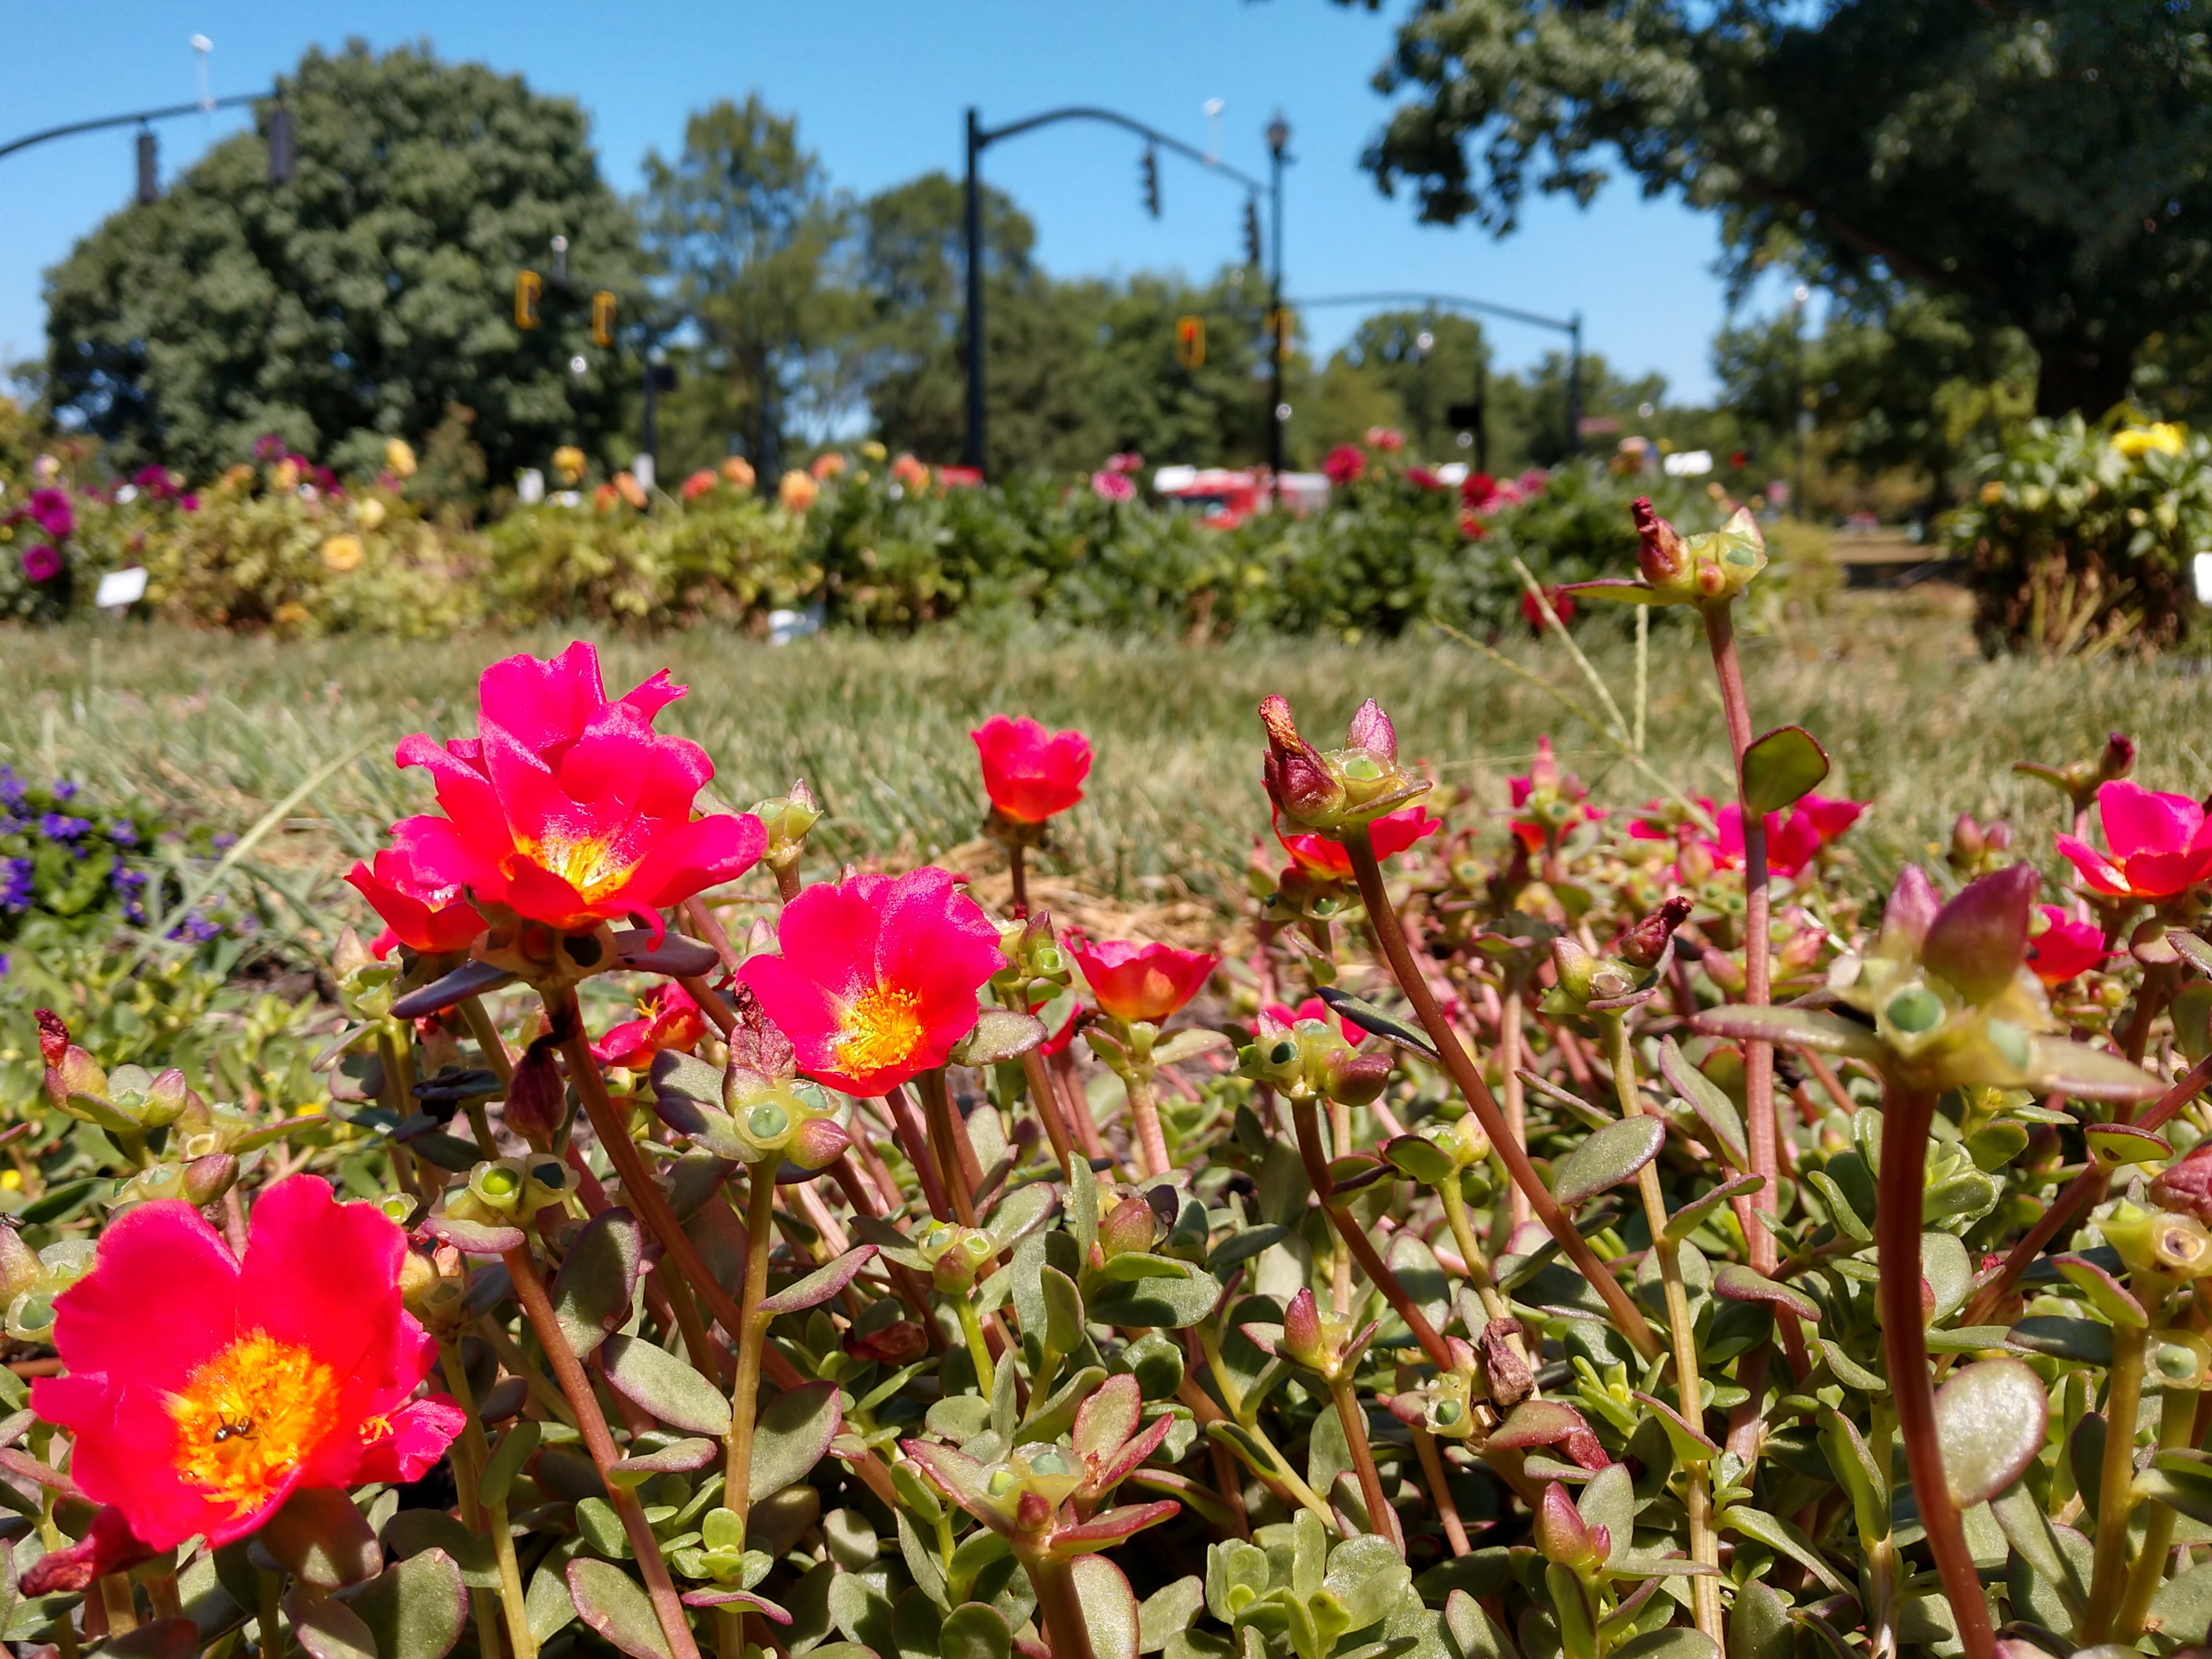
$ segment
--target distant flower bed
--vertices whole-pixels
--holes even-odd
[[[1115,629],[1222,634],[1251,628],[1354,637],[1395,634],[1430,616],[1483,633],[1540,620],[1510,566],[1517,554],[1547,586],[1589,576],[1629,556],[1628,483],[1593,467],[1458,481],[1407,459],[1398,434],[1380,430],[1330,456],[1331,501],[1309,514],[1264,510],[1264,502],[1188,503],[1147,493],[1141,456],[1118,453],[1088,477],[1024,477],[988,485],[963,468],[933,468],[871,443],[824,454],[769,483],[739,457],[657,491],[626,471],[594,483],[580,450],[556,451],[546,472],[526,475],[515,506],[481,530],[459,522],[422,497],[413,453],[396,441],[376,477],[344,480],[265,440],[256,458],[198,486],[155,468],[106,487],[71,480],[50,456],[0,516],[0,615],[43,622],[87,611],[108,574],[143,569],[143,598],[125,588],[118,603],[193,624],[301,635],[351,632],[436,636],[477,625],[596,621],[653,629],[716,623],[762,635],[826,625],[900,631],[963,614],[995,612]]]

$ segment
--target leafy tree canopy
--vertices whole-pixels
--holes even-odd
[[[2117,4],[2114,0],[1835,0],[1813,7],[1764,0],[1418,0],[1377,86],[1406,95],[1365,160],[1385,190],[1410,182],[1426,219],[1511,229],[1529,187],[1590,199],[1616,153],[1650,193],[1679,187],[1692,204],[1723,209],[1726,242],[1739,280],[1778,259],[1863,307],[1880,307],[1905,288],[1955,297],[1960,318],[1980,331],[2016,327],[2039,354],[2038,406],[2101,412],[2126,395],[2138,351],[2162,329],[2212,309],[2212,50],[2199,0]]]
[[[589,343],[590,293],[632,286],[635,242],[629,213],[600,179],[582,111],[477,65],[446,65],[423,46],[375,56],[357,41],[334,56],[311,50],[285,90],[295,122],[297,166],[292,183],[273,187],[267,179],[267,106],[258,112],[259,130],[219,143],[159,200],[113,213],[48,273],[48,400],[57,416],[105,439],[124,467],[155,460],[204,473],[246,457],[263,433],[341,468],[374,466],[390,435],[421,444],[456,405],[474,412],[468,428],[495,479],[544,461],[559,443],[612,444],[631,368]],[[514,281],[526,265],[548,275],[542,327],[524,331],[513,321]],[[549,243],[568,237],[567,283],[551,281]]]

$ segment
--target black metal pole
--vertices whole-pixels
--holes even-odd
[[[1285,469],[1284,378],[1286,325],[1285,309],[1285,274],[1282,193],[1283,170],[1289,130],[1278,117],[1267,131],[1271,158],[1270,207],[1272,226],[1271,338],[1270,407],[1268,412],[1268,460],[1271,474],[1271,498],[1279,502],[1279,477]]]
[[[644,356],[642,421],[642,448],[651,461],[658,483],[658,457],[656,400],[659,368],[655,360],[657,348],[653,347],[652,335],[648,332]]]
[[[983,265],[980,163],[983,143],[976,109],[971,106],[966,110],[964,223],[966,305],[966,365],[967,377],[965,465],[982,472],[986,467],[986,415]]]
[[[1570,321],[1571,352],[1567,384],[1566,433],[1566,453],[1575,455],[1581,453],[1582,390],[1581,382],[1582,353],[1582,317],[1577,312]]]

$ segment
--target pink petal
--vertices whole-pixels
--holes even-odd
[[[705,890],[739,878],[755,866],[766,850],[766,833],[757,817],[748,815],[718,815],[693,821],[656,837],[644,860],[632,874],[629,889],[650,907],[664,909]]]
[[[316,1176],[296,1174],[264,1190],[252,1210],[247,1251],[240,1269],[237,1302],[240,1329],[259,1328],[280,1341],[298,1342],[343,1376],[373,1373],[381,1382],[403,1313],[397,1283],[405,1240],[398,1226],[369,1203],[338,1203],[328,1184]]]
[[[363,1449],[351,1484],[372,1482],[394,1483],[416,1480],[443,1455],[447,1447],[465,1428],[467,1416],[453,1401],[445,1395],[436,1395],[412,1403],[392,1416],[392,1432]]]
[[[2195,802],[2185,796],[2151,792],[2124,778],[2103,784],[2098,791],[2099,812],[2108,848],[2114,860],[2125,863],[2141,853],[2176,852],[2186,847],[2204,823],[2203,813]]]
[[[587,642],[575,641],[557,657],[545,661],[524,653],[496,663],[484,670],[479,683],[480,721],[497,725],[533,751],[574,742],[606,702],[603,678],[595,648]]]
[[[852,1001],[878,981],[878,950],[881,924],[878,903],[890,883],[887,877],[862,875],[836,883],[811,885],[784,908],[777,928],[784,963],[841,1001]]]
[[[191,1206],[165,1200],[131,1210],[107,1227],[93,1271],[56,1299],[56,1350],[72,1373],[82,1378],[107,1375],[161,1390],[179,1387],[192,1369],[234,1340],[240,1271],[223,1239]]]
[[[737,977],[755,992],[769,1018],[792,1043],[796,1065],[801,1071],[817,1075],[836,1064],[834,1042],[842,1030],[842,1009],[834,992],[784,957],[757,954],[744,960]],[[787,926],[798,901],[785,912]]]
[[[2081,879],[2094,890],[2106,896],[2126,896],[2130,891],[2125,876],[2101,853],[2074,836],[2059,831],[2054,837],[2058,852],[2074,864]]]

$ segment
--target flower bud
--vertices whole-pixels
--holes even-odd
[[[1577,1001],[1587,1001],[1593,994],[1592,982],[1599,964],[1597,960],[1571,936],[1563,933],[1552,939],[1552,950],[1559,989]]]
[[[1298,734],[1289,703],[1279,696],[1269,696],[1260,704],[1260,714],[1267,734],[1269,750],[1263,764],[1263,782],[1272,800],[1285,814],[1302,823],[1316,823],[1334,812],[1344,803],[1345,789],[1332,774],[1321,754]]]
[[[2203,1222],[2212,1223],[2212,1139],[2202,1142],[2151,1182],[2150,1194],[2166,1209],[2180,1212]]]
[[[1687,577],[1690,562],[1683,539],[1669,522],[1657,514],[1649,497],[1638,497],[1631,504],[1639,542],[1638,562],[1644,580],[1653,588],[1670,592],[1680,587]]]
[[[530,1043],[514,1067],[502,1115],[507,1127],[534,1146],[550,1146],[566,1116],[565,1085],[555,1055],[557,1042],[550,1032]]]
[[[1158,1231],[1158,1217],[1149,1203],[1139,1198],[1126,1198],[1100,1218],[1097,1237],[1103,1252],[1109,1261],[1118,1255],[1150,1250]]]
[[[788,1083],[795,1073],[795,1052],[787,1036],[769,1018],[755,991],[741,982],[732,989],[735,1019],[728,1038],[728,1061],[724,1088],[725,1103],[735,1113],[752,1094]]]
[[[1610,1548],[1601,1551],[1596,1533],[1586,1524],[1562,1484],[1553,1480],[1547,1488],[1534,1514],[1534,1542],[1545,1559],[1575,1570],[1586,1570],[1597,1565]]]
[[[36,1254],[24,1243],[13,1224],[0,1224],[0,1300],[10,1300],[27,1290],[42,1277],[45,1270]]]
[[[763,861],[772,870],[783,870],[796,863],[804,852],[807,835],[823,815],[822,807],[803,779],[795,781],[788,795],[760,802],[753,809],[753,815],[760,821],[767,836]]]
[[[2122,733],[2116,732],[2110,734],[2098,761],[2097,775],[2100,783],[2121,780],[2130,775],[2136,757],[2136,746],[2132,739]]]
[[[1963,812],[1954,821],[1948,860],[1954,869],[1964,873],[1971,873],[1979,869],[1986,850],[1987,843],[1981,827],[1971,814]]]
[[[39,1034],[39,1044],[44,1065],[50,1068],[60,1066],[70,1047],[69,1030],[66,1024],[59,1015],[49,1009],[42,1008],[35,1011],[34,1017]]]
[[[1327,1056],[1323,1065],[1324,1091],[1329,1099],[1347,1106],[1365,1106],[1379,1097],[1388,1085],[1394,1066],[1389,1054],[1362,1054],[1345,1047]]]
[[[1364,701],[1354,715],[1347,731],[1347,746],[1367,750],[1392,765],[1397,761],[1397,743],[1392,721],[1376,699],[1370,697]]]
[[[198,1207],[221,1199],[234,1183],[239,1175],[239,1160],[234,1155],[219,1152],[191,1159],[182,1166],[181,1198]]]
[[[1687,895],[1676,895],[1667,899],[1658,909],[1622,933],[1608,947],[1612,953],[1633,967],[1648,970],[1657,965],[1674,933],[1693,909],[1693,902]]]
[[[2010,985],[2018,971],[2027,944],[2034,898],[2042,879],[2033,866],[2015,865],[1974,880],[1933,916],[1924,936],[1920,954],[1923,965],[1974,1004],[1986,1003]]]
[[[1299,1364],[1317,1370],[1323,1370],[1334,1357],[1329,1352],[1316,1300],[1311,1289],[1300,1289],[1291,1299],[1284,1315],[1281,1349],[1285,1355]]]

